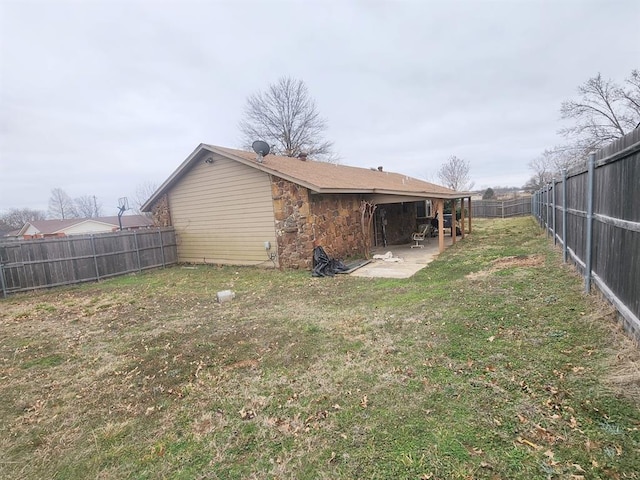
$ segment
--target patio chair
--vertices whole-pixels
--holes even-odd
[[[419,231],[412,234],[412,240],[415,241],[415,244],[411,245],[411,248],[423,248],[425,244],[419,243],[426,241],[428,242],[433,230],[433,226],[430,224],[423,224],[419,226]]]

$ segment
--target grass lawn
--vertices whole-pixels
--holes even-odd
[[[169,268],[76,287],[16,295],[0,301],[0,477],[10,479],[160,478],[181,479],[640,479],[640,353],[614,324],[613,310],[594,296],[584,296],[581,280],[566,266],[530,217],[510,220],[476,221],[473,233],[410,279],[312,278],[309,272],[209,266]],[[218,305],[214,293],[230,288],[237,294],[232,302]]]

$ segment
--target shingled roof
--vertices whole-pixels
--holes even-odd
[[[107,216],[103,217],[85,218],[57,219],[41,220],[28,222],[19,230],[18,235],[23,235],[28,229],[30,225],[39,231],[39,233],[47,235],[57,233],[74,226],[87,222],[100,223],[108,225],[112,227],[119,227],[119,221],[117,216]],[[123,228],[133,228],[148,227],[153,225],[152,220],[142,215],[123,215],[121,218]]]
[[[470,192],[458,192],[442,186],[397,173],[330,163],[269,154],[259,162],[255,153],[247,151],[205,144],[201,144],[171,175],[142,207],[142,211],[148,211],[154,202],[163,194],[197,161],[206,153],[215,153],[244,164],[303,186],[316,193],[355,193],[384,194],[449,199],[471,196]]]

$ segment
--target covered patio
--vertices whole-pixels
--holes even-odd
[[[471,233],[472,229],[471,208],[471,197],[469,192],[456,192],[456,194],[434,198],[429,196],[405,196],[381,194],[371,196],[369,201],[377,207],[373,224],[373,236],[372,249],[389,248],[393,246],[404,245],[407,241],[406,235],[398,234],[394,230],[401,230],[406,227],[400,222],[395,222],[393,213],[387,214],[386,210],[393,212],[400,206],[405,210],[405,205],[412,205],[416,212],[411,219],[411,226],[412,232],[417,232],[420,225],[432,222],[437,232],[437,253],[442,253],[447,246],[446,235],[450,234],[451,244],[455,244],[459,237],[464,240],[466,234]],[[444,210],[445,202],[450,202],[451,226],[445,228],[445,215]],[[454,234],[457,225],[461,233],[457,236]],[[459,208],[459,220],[454,221]],[[396,217],[406,217],[406,214],[400,214]],[[430,238],[428,243],[434,243],[434,239]],[[428,242],[423,242],[425,248]]]
[[[391,252],[391,257],[386,259],[377,259],[373,258],[370,262],[351,272],[350,275],[355,277],[378,278],[395,278],[399,279],[411,277],[420,270],[424,268],[439,255],[439,245],[434,237],[429,243],[425,244],[424,248],[411,248],[411,244],[401,245],[396,245],[385,247],[378,247],[373,251],[373,255],[387,256]]]

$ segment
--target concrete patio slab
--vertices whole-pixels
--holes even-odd
[[[388,278],[409,278],[422,269],[429,263],[436,258],[439,252],[437,238],[432,238],[430,241],[425,243],[423,248],[411,248],[411,244],[399,245],[395,245],[384,247],[380,246],[372,250],[372,255],[384,255],[388,252],[392,253],[392,259],[396,259],[400,261],[391,261],[375,259],[370,263],[348,274],[355,277]]]

